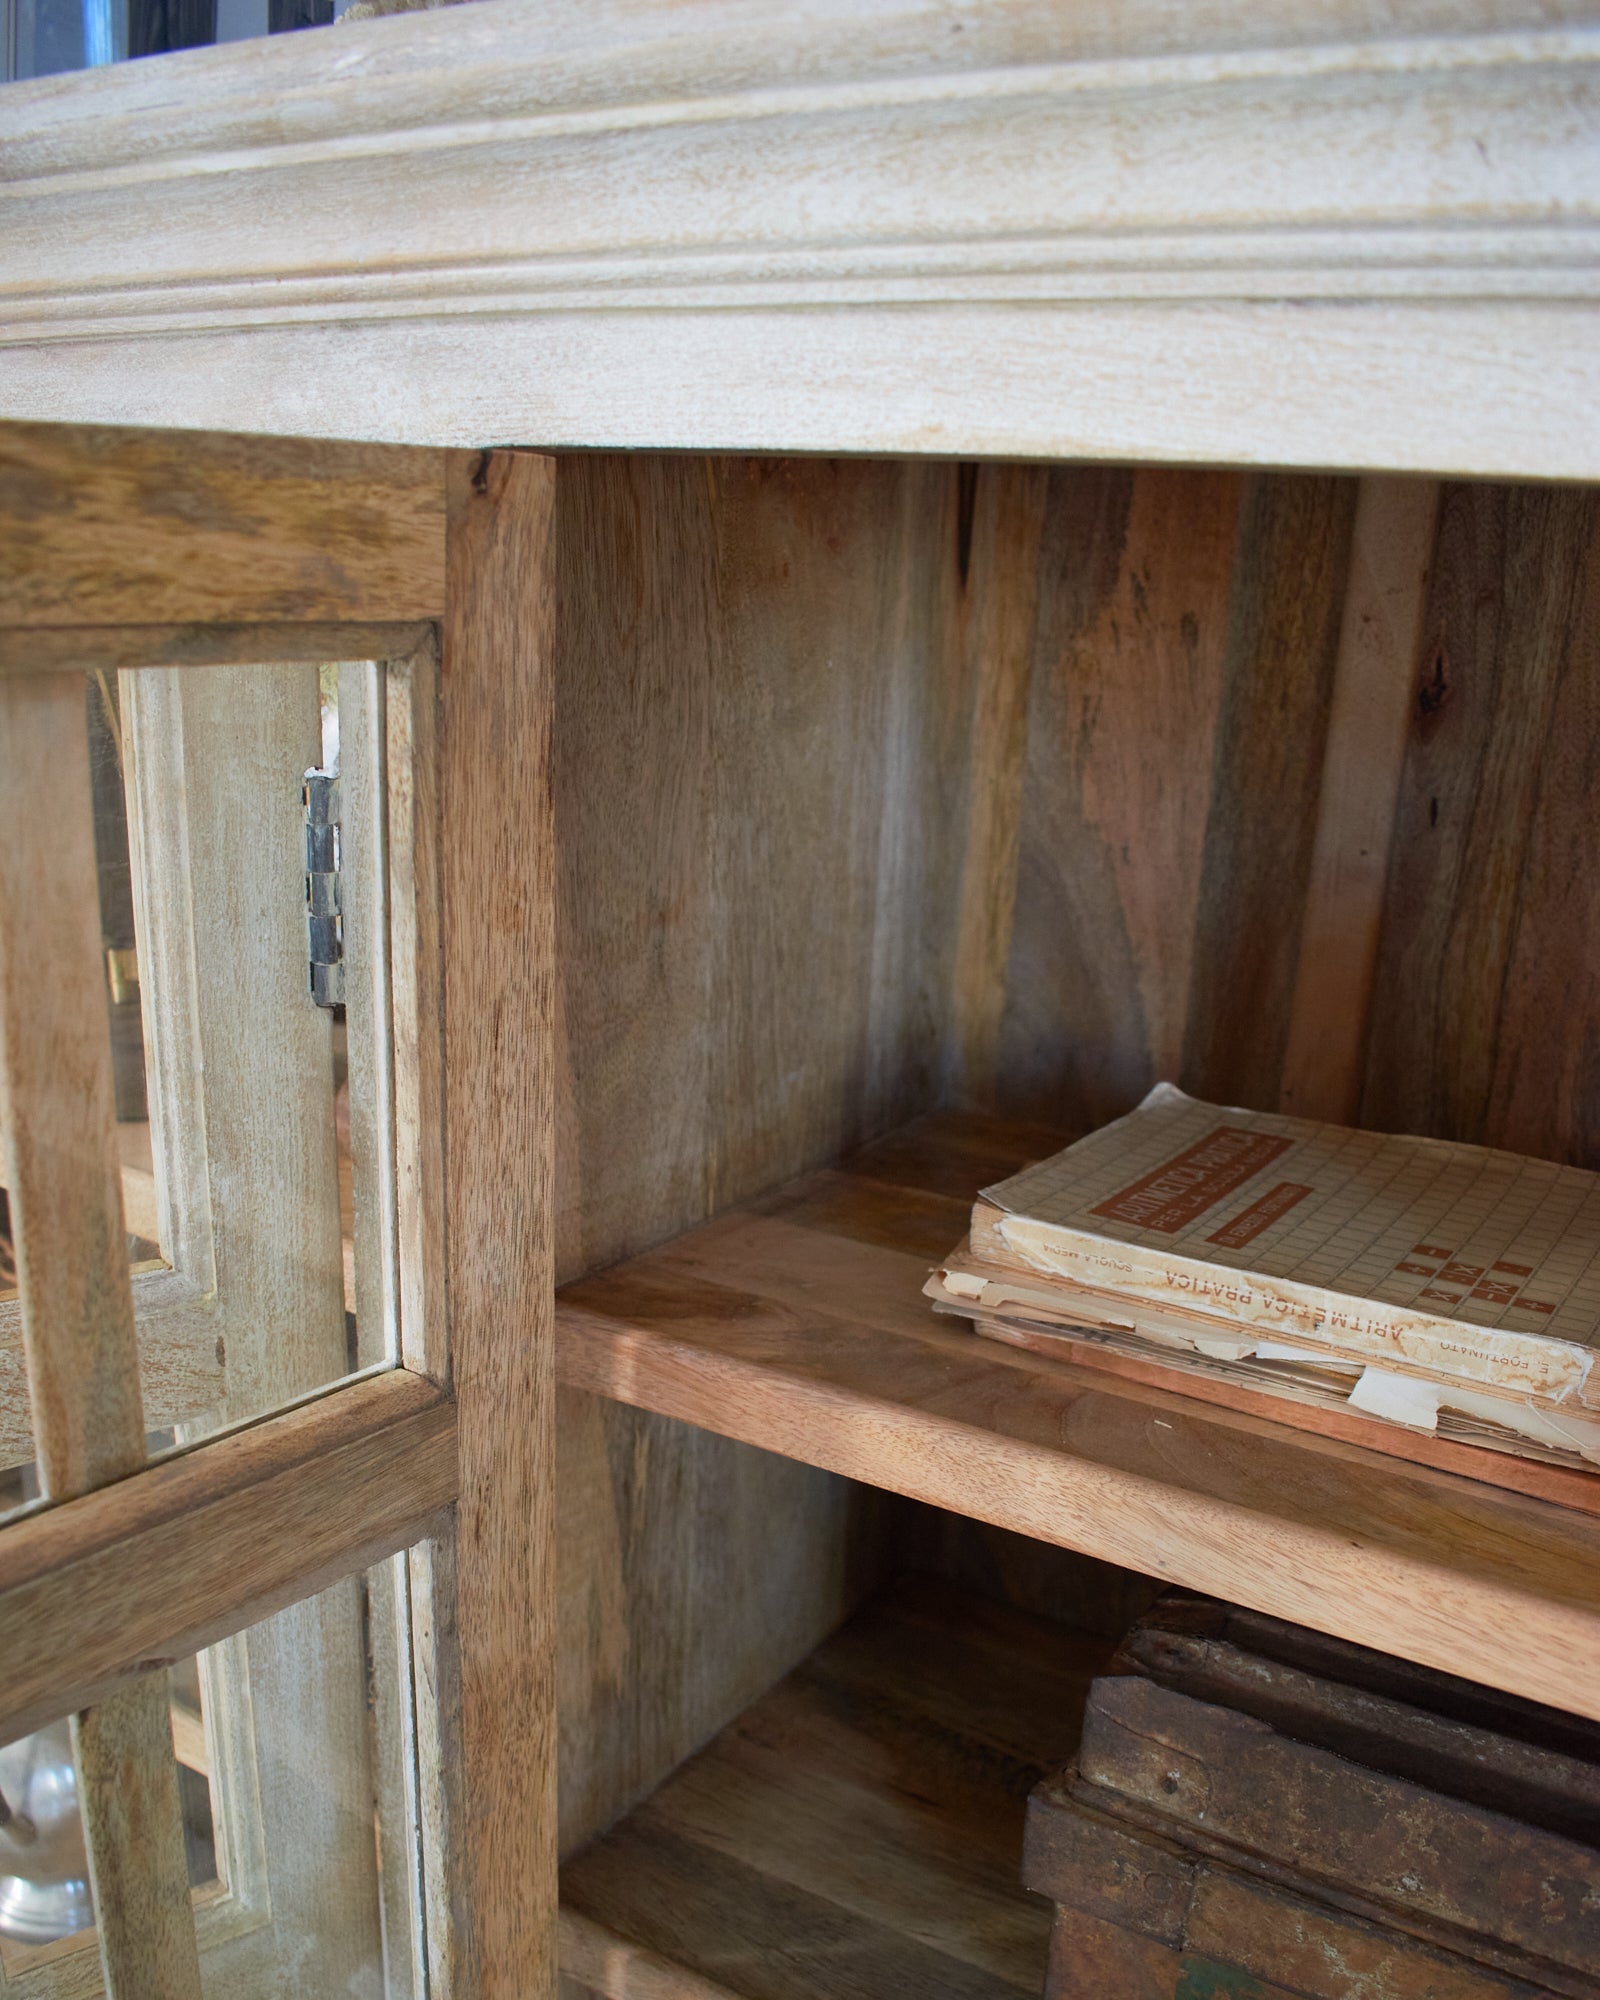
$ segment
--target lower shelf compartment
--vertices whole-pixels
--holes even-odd
[[[609,2000],[870,2000],[913,1994],[920,2000],[1037,2000],[1044,1977],[1052,1906],[1021,1888],[1022,1829],[1028,1791],[1074,1752],[1088,1686],[1111,1649],[1106,1643],[920,1579],[907,1579],[877,1599],[562,1872],[562,1963],[568,1978]]]
[[[919,1500],[1551,1704],[1600,1718],[1600,1476],[1435,1442],[1412,1447],[1421,1462],[977,1337],[960,1321],[936,1317],[921,1291],[929,1267],[962,1237],[976,1191],[1055,1147],[1057,1136],[963,1115],[937,1115],[614,1268],[565,1288],[557,1300],[558,1366],[564,1381]]]

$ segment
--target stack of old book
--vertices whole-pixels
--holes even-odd
[[[1531,1458],[1600,1466],[1600,1174],[1481,1148],[1215,1107],[1161,1084],[1131,1114],[985,1192],[974,1206],[970,1238],[933,1274],[926,1289],[939,1309],[969,1317],[981,1333],[1075,1360],[1121,1357],[1179,1388],[1203,1378],[1291,1405],[1349,1409],[1398,1425]]]

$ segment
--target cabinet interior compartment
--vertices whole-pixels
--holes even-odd
[[[883,1178],[884,1251],[931,1261],[954,1243],[989,1153],[1104,1123],[1166,1076],[1200,1097],[1600,1164],[1600,960],[1583,946],[1600,918],[1590,805],[1600,774],[1600,503],[1591,489],[1202,470],[631,454],[560,460],[554,742],[558,849],[557,1244],[564,1299],[557,1475],[562,1852],[593,1876],[598,1839],[686,1780],[685,1761],[736,1720],[760,1744],[766,1710],[831,1673],[830,1635],[870,1662],[909,1617],[946,1622],[953,1658],[992,1621],[1019,1620],[1080,1674],[1154,1589],[1155,1559],[1108,1563],[1053,1547],[983,1490],[934,1510],[890,1453],[875,1464],[870,1417],[889,1390],[786,1358],[779,1306],[766,1333],[763,1410],[713,1427],[684,1381],[731,1362],[692,1330],[697,1284],[708,1319],[764,1292],[757,1272],[708,1269],[702,1224],[786,1185],[791,1206],[809,1174],[822,1202],[841,1162],[909,1127],[950,1178],[912,1213]],[[1496,1587],[1471,1540],[1516,1531],[1530,1576],[1555,1578],[1593,1522],[1559,1485],[1529,1499],[1448,1469],[1399,1461],[1374,1505],[1477,1593]],[[1340,1524],[1370,1465],[1280,1439],[1286,1522]],[[992,1658],[992,1699],[1021,1713],[1034,1646],[1017,1637]],[[1220,1423],[1183,1430],[1172,1477],[1225,1460]],[[1026,1420],[996,1415],[995,1359],[965,1420],[1013,1442]],[[1239,1427],[1224,1499],[1266,1506]],[[1080,1408],[1086,1451],[1116,1449],[1113,1400]],[[683,1993],[766,1995],[703,1963]],[[806,1370],[840,1401],[806,1416]],[[1025,1410],[1053,1363],[1010,1383]],[[593,1322],[633,1286],[611,1336]]]

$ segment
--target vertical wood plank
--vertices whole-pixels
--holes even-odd
[[[389,881],[398,1339],[402,1362],[443,1386],[450,1380],[444,1268],[444,1163],[442,979],[439,925],[438,660],[431,642],[410,658],[389,663],[386,703]]]
[[[385,698],[389,934],[390,938],[397,1339],[403,1364],[445,1386],[451,1375],[446,1289],[442,975],[439,894],[438,652],[431,639],[408,658],[388,662]],[[465,1818],[460,1757],[461,1709],[455,1526],[407,1552],[392,1565],[393,1628],[408,1648],[403,1704],[411,1733],[417,1852],[414,1879],[412,1987],[436,2000],[452,2000],[469,1966]],[[373,1596],[374,1626],[383,1620],[384,1606]]]
[[[1417,1130],[1600,1168],[1600,964],[1591,942],[1600,924],[1600,873],[1593,865],[1595,791],[1600,782],[1600,499],[1592,489],[1475,485],[1444,488],[1390,861],[1361,1104],[1361,1120],[1382,1129]]]
[[[971,743],[966,778],[966,835],[961,869],[946,1095],[978,1108],[991,1108],[995,1102],[999,1040],[1016,892],[1030,676],[1033,663],[1040,543],[1050,476],[1045,468],[983,465],[962,469],[956,559],[960,590],[954,639],[973,687]]]
[[[19,678],[0,685],[0,1098],[40,1482],[48,1498],[65,1500],[127,1475],[145,1461],[145,1440],[114,1123],[113,1079],[104,1010],[83,683],[74,676]],[[157,1673],[74,1719],[74,1738],[106,1986],[113,2000],[139,2000],[158,1992],[175,2000],[199,2000],[199,1971],[164,1673]]]
[[[1182,1066],[1196,954],[1194,918],[1206,848],[1242,481],[1233,474],[1063,469],[1052,473],[1042,533],[1015,913],[999,1042],[999,1108],[1070,1128],[1087,1128],[1125,1112],[1157,1078],[1176,1079]]]
[[[556,1976],[556,1797],[553,1447],[553,1236],[551,1139],[554,924],[554,837],[549,764],[554,588],[550,563],[555,465],[531,454],[452,453],[447,474],[447,597],[440,682],[441,883],[445,1040],[446,1228],[451,1348],[460,1442],[457,1568],[465,1896],[450,1991],[494,2000],[537,2000],[554,1992]]]
[[[1357,488],[1353,480],[1271,473],[1248,481],[1234,567],[1202,869],[1196,906],[1193,972],[1180,1082],[1200,1097],[1270,1110],[1278,1102],[1313,842]]]
[[[338,665],[341,911],[345,976],[357,1364],[363,1368],[399,1357],[398,1245],[396,1225],[394,1064],[390,932],[387,741],[388,672],[381,662],[345,660]],[[417,1758],[408,1564],[403,1554],[371,1569],[366,1576],[367,1637],[370,1677],[370,1753],[376,1791],[385,2000],[413,2000],[426,1990],[423,1894],[414,1829]]]
[[[159,1670],[73,1718],[72,1736],[86,1846],[89,1856],[101,1958],[110,2000],[183,2000],[201,1993],[197,1940],[187,1870],[178,1775],[172,1740],[167,1673]]]
[[[1343,607],[1310,872],[1278,1107],[1298,1116],[1349,1123],[1358,1114],[1363,1049],[1393,827],[1413,701],[1413,672],[1423,617],[1438,502],[1438,486],[1421,480],[1367,478],[1360,482],[1353,530],[1349,582]]]
[[[466,1983],[475,1962],[470,1926],[466,1776],[461,1755],[461,1655],[458,1616],[457,1535],[454,1516],[448,1531],[406,1552],[408,1608],[413,1650],[413,1710],[417,1741],[416,1808],[420,1851],[421,1951],[428,2000],[473,2000],[474,1989]]]
[[[39,676],[0,685],[0,846],[5,884],[0,900],[0,1020],[6,1160],[23,1306],[24,1343],[41,1489],[52,1500],[67,1500],[138,1469],[146,1453],[114,1116],[114,1097],[104,1000],[83,685],[76,676]]]
[[[364,1367],[389,1359],[397,1346],[396,1249],[394,1227],[394,1144],[387,848],[386,715],[387,675],[379,662],[342,662],[338,668],[341,908],[345,967],[350,1141],[353,1205],[357,1364]]]

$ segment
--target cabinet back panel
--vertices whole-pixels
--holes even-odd
[[[1592,489],[1475,485],[1444,488],[1429,532],[1426,488],[1343,478],[1061,468],[1028,532],[1037,535],[1023,739],[1007,947],[995,965],[993,1061],[954,1064],[957,1095],[1008,1113],[1079,1128],[1122,1113],[1162,1076],[1216,1100],[1435,1133],[1600,1166],[1600,885],[1592,802],[1600,772],[1600,499]],[[1351,574],[1356,507],[1372,498],[1371,551],[1382,566],[1388,516],[1415,544],[1408,625],[1402,577]],[[1315,1080],[1318,1041],[1348,1043],[1349,1091]],[[1340,828],[1339,813],[1366,813],[1383,844],[1370,855],[1368,825]]]
[[[1442,495],[1389,867],[1360,1116],[1381,1128],[1421,1130],[1600,1168],[1600,756],[1600,496],[1592,489],[1457,485]]]

